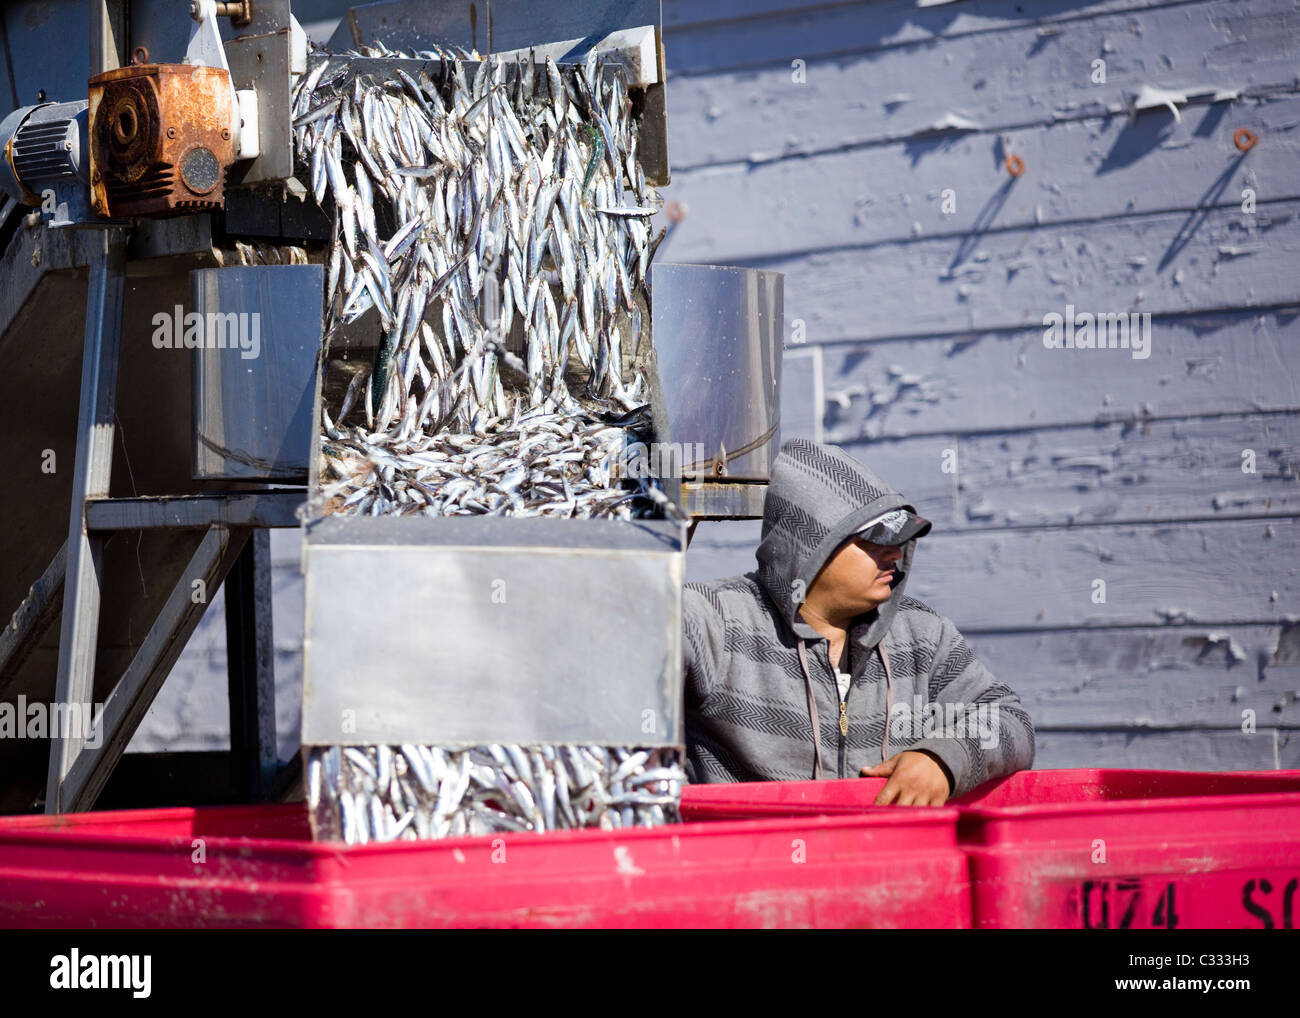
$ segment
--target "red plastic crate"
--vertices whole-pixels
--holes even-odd
[[[302,804],[272,806],[146,810],[0,819],[0,926],[11,927],[609,927],[969,927],[971,912],[966,862],[956,843],[956,809],[879,813],[869,816],[805,817],[674,825],[655,829],[518,834],[351,847],[311,843]]]
[[[873,802],[888,780],[884,778],[847,778],[816,781],[781,781],[687,785],[683,788],[681,811],[684,820],[705,821],[752,819],[767,817],[857,814],[872,806]]]
[[[1195,772],[1100,769],[1029,770],[991,781],[948,802],[948,806],[978,805],[982,807],[1166,797],[1300,792],[1300,771],[1224,772]],[[847,778],[816,781],[729,783],[689,785],[683,788],[682,815],[691,820],[748,819],[779,816],[859,813],[868,808],[895,809],[872,806],[887,778]]]
[[[978,928],[1148,928],[1152,926],[1190,928],[1294,928],[1300,926],[1300,771],[1214,772],[1072,769],[1024,771],[986,784],[949,802],[960,810],[959,843],[970,863],[973,925]],[[694,820],[816,815],[875,815],[898,808],[871,805],[886,780],[880,777],[821,781],[701,785],[684,788],[682,815]]]
[[[1024,771],[982,786],[961,799],[960,839],[971,866],[973,920],[976,928],[1295,928],[1300,925],[1300,771],[1212,773],[1116,770]]]

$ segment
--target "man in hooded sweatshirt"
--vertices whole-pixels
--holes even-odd
[[[876,804],[938,805],[995,777],[1030,767],[1034,757],[1034,726],[1015,693],[977,661],[953,622],[904,592],[918,539],[932,527],[903,496],[841,450],[800,439],[786,443],[775,461],[766,500],[757,570],[738,577],[686,584],[683,593],[687,777],[697,783],[887,776]]]

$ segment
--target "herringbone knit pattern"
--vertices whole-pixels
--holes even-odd
[[[796,614],[803,595],[831,555],[864,524],[884,512],[909,505],[904,497],[840,450],[797,439],[784,445],[774,465],[755,571],[744,576],[687,584],[683,596],[688,775],[697,782],[812,779],[814,752],[806,689],[796,650],[799,639],[808,640],[808,661],[816,697],[826,777],[851,777],[880,760],[886,721],[885,675],[874,645],[883,638],[893,672],[895,709],[889,733],[889,752],[925,748],[940,757],[952,775],[957,796],[992,778],[1030,767],[1034,756],[1034,726],[1016,694],[978,661],[953,623],[904,591],[918,540],[907,541],[890,600],[855,622],[850,631],[850,667],[854,676],[847,698],[848,736],[839,734],[839,697],[826,641]]]

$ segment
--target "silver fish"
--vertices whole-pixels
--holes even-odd
[[[520,58],[509,73],[498,60],[481,60],[471,76],[465,51],[440,47],[399,55],[376,43],[321,63],[297,84],[291,103],[294,146],[304,183],[333,221],[324,312],[328,336],[372,314],[382,330],[382,375],[352,364],[345,394],[322,409],[322,487],[311,495],[315,513],[431,516],[482,514],[624,518],[680,514],[653,479],[621,476],[628,450],[649,440],[625,414],[642,406],[648,382],[632,366],[625,378],[622,348],[640,348],[646,270],[663,233],[652,239],[645,220],[663,205],[639,166],[630,101],[593,52],[580,68]],[[674,820],[684,776],[677,750],[496,746],[461,748],[402,746],[309,749],[308,797],[316,830],[350,843],[559,828],[649,826]],[[404,56],[427,62],[417,79],[395,67],[389,80],[349,73],[349,59]],[[279,259],[249,247],[247,259]]]

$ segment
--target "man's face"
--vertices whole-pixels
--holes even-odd
[[[902,556],[904,547],[872,544],[855,537],[841,547],[829,560],[815,579],[809,594],[809,600],[834,613],[857,615],[872,610],[891,596],[893,583],[897,575],[894,568]]]

